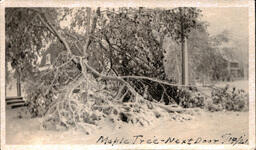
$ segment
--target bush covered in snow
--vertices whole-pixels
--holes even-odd
[[[211,97],[212,97],[212,101],[211,103],[207,105],[207,109],[211,111],[219,111],[223,110],[232,111],[243,111],[248,110],[249,99],[248,98],[248,94],[243,90],[236,88],[235,87],[231,88],[227,85],[226,87],[222,88],[216,88],[212,90]]]
[[[178,92],[177,96],[180,100],[180,101],[179,105],[185,108],[193,108],[197,107],[202,108],[204,107],[204,102],[206,98],[195,88],[191,89],[193,88],[181,88]]]

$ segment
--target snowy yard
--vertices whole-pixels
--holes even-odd
[[[147,127],[137,127],[129,125],[124,125],[119,129],[114,128],[112,123],[106,120],[100,125],[104,128],[98,130],[92,135],[87,135],[82,131],[47,131],[43,129],[40,129],[40,118],[32,119],[18,118],[18,110],[13,110],[7,109],[6,130],[6,140],[7,144],[95,144],[99,137],[102,136],[108,137],[113,139],[117,137],[132,138],[137,135],[142,135],[146,138],[162,138],[166,139],[169,137],[173,137],[181,139],[186,139],[191,138],[196,139],[201,136],[204,139],[217,139],[221,140],[215,144],[230,143],[227,139],[229,137],[220,137],[226,135],[230,133],[234,137],[238,137],[243,136],[245,140],[248,138],[248,112],[217,112],[213,113],[202,111],[194,115],[192,120],[182,122],[178,121],[164,120],[159,119],[157,123]]]
[[[128,138],[130,139],[137,135],[142,135],[144,139],[151,138],[167,139],[171,137],[182,140],[185,139],[193,138],[194,140],[199,138],[211,140],[217,139],[221,140],[215,143],[217,144],[232,143],[228,140],[229,136],[240,138],[242,136],[245,141],[248,137],[248,112],[209,112],[202,110],[192,115],[192,120],[188,120],[182,122],[169,119],[159,119],[152,126],[138,127],[126,124],[122,125],[121,128],[115,128],[113,123],[107,120],[103,120],[101,123],[102,128],[94,131],[92,135],[87,135],[82,131],[76,131],[72,130],[66,131],[51,131],[40,128],[40,118],[36,118],[30,119],[29,117],[19,117],[21,113],[24,116],[25,108],[14,109],[6,108],[6,140],[7,144],[103,144],[96,141],[102,136],[114,139],[117,137],[122,138]],[[248,91],[248,81],[237,81],[229,83],[231,85]],[[217,86],[225,86],[226,83],[218,83]],[[166,144],[175,144],[175,142],[171,143]]]

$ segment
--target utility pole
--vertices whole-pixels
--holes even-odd
[[[187,45],[187,41],[185,37],[181,45],[182,49],[182,84],[184,85],[188,85],[189,81],[188,70],[188,56]]]
[[[184,21],[183,17],[185,12],[184,12],[183,8],[178,9],[180,10],[180,15],[181,31],[181,43],[182,59],[182,85],[188,85],[189,78],[188,75],[188,55],[187,46],[187,42],[184,31]]]

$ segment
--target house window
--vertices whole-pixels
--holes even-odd
[[[46,65],[50,65],[51,63],[51,61],[50,56],[52,55],[48,54],[46,56]]]
[[[231,67],[234,68],[238,68],[238,63],[232,62],[231,62]]]

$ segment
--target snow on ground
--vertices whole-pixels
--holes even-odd
[[[242,89],[247,92],[249,91],[249,81],[247,80],[237,80],[239,81],[227,82],[219,82],[215,85],[221,87],[225,87],[227,84],[231,87],[235,87],[241,89]]]
[[[228,82],[216,82],[214,85],[214,86],[223,88],[227,85],[229,85],[230,88],[234,87],[240,89],[241,89],[248,93],[249,91],[249,84],[248,80],[236,80],[238,81]],[[208,97],[212,96],[211,95],[211,88],[202,87],[198,87],[198,90],[205,94]]]
[[[116,137],[123,138],[134,139],[134,136],[141,135],[146,139],[150,138],[167,139],[171,137],[179,138],[180,140],[189,138],[198,139],[200,136],[204,139],[221,139],[217,144],[221,144],[224,142],[231,143],[226,140],[229,134],[238,138],[242,136],[245,141],[248,137],[249,124],[248,122],[249,116],[248,112],[211,112],[201,111],[193,116],[192,120],[181,122],[168,119],[158,119],[153,125],[145,127],[136,127],[131,125],[125,124],[119,129],[115,128],[113,124],[109,121],[102,121],[101,124],[102,128],[94,131],[92,135],[87,135],[82,131],[76,131],[72,130],[66,131],[51,131],[40,128],[40,118],[19,118],[20,112],[24,113],[24,109],[14,109],[6,108],[6,143],[9,144],[103,144],[101,143],[96,143],[100,136],[108,137],[114,140]],[[229,84],[248,91],[248,81],[237,81],[229,83]],[[226,83],[218,83],[218,86],[225,86]],[[225,137],[221,137],[223,134]]]
[[[119,129],[114,128],[112,123],[108,121],[102,122],[102,129],[95,130],[95,132],[91,135],[87,135],[81,131],[48,131],[40,128],[40,118],[30,119],[23,118],[19,119],[18,116],[19,115],[18,110],[7,109],[6,138],[6,143],[9,144],[101,144],[96,142],[100,136],[108,137],[114,139],[117,137],[122,138],[126,138],[130,139],[137,135],[142,135],[146,138],[153,138],[166,139],[169,137],[173,137],[181,139],[186,139],[191,138],[196,139],[201,136],[204,139],[220,139],[221,141],[221,136],[227,134],[231,133],[231,135],[238,138],[241,136],[245,136],[245,139],[248,138],[248,112],[218,112],[212,113],[203,111],[198,114],[196,114],[192,120],[186,121],[183,122],[159,119],[157,123],[147,127],[137,127],[130,125],[124,125]],[[225,138],[221,142],[225,142]]]

